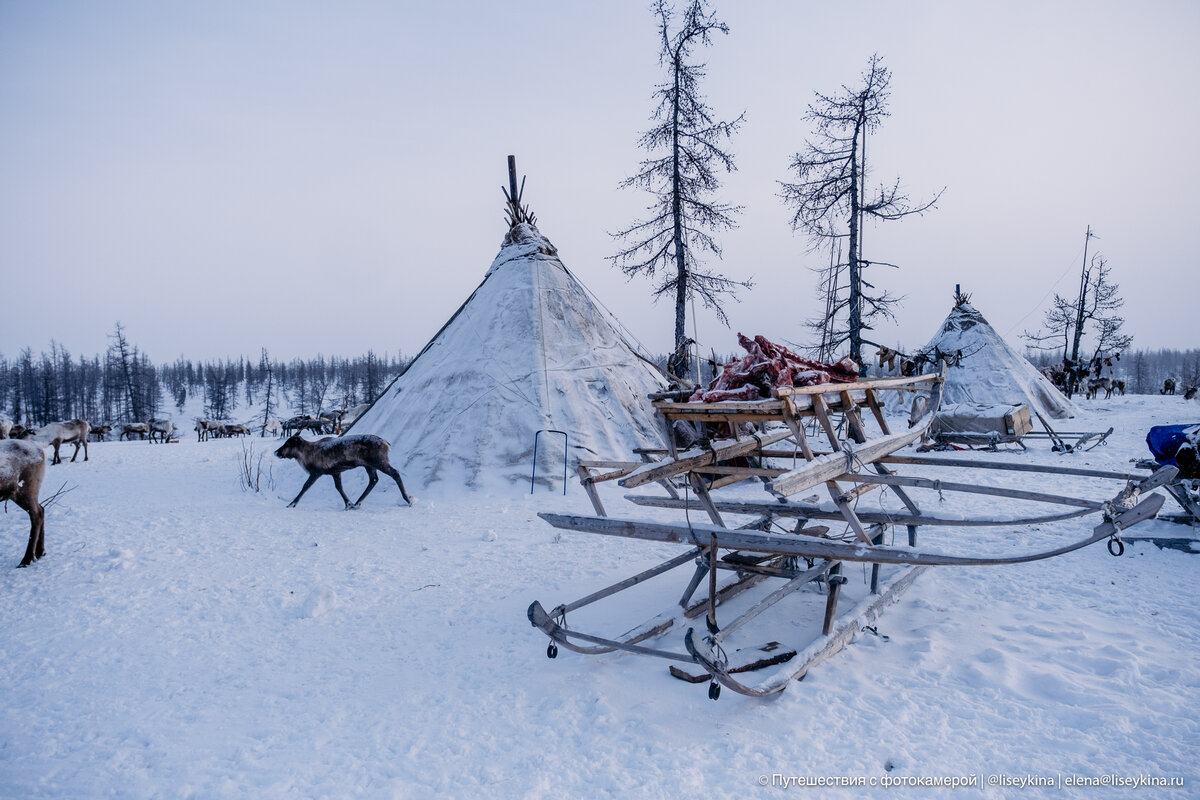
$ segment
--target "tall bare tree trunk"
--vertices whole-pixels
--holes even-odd
[[[1088,280],[1087,257],[1088,244],[1093,235],[1089,224],[1085,238],[1085,247],[1081,272],[1081,283],[1076,312],[1076,317],[1071,354],[1071,361],[1077,365],[1083,332],[1083,328],[1085,320],[1085,310],[1086,292]]]
[[[851,205],[849,223],[849,327],[850,357],[861,366],[864,362],[861,355],[862,345],[862,304],[860,236],[861,214],[860,191],[860,165],[858,157],[858,141],[862,132],[864,119],[861,115],[854,128],[852,152],[850,164],[850,180],[849,193]]]
[[[677,277],[675,304],[675,344],[674,363],[670,366],[678,377],[683,378],[688,374],[689,356],[684,345],[686,337],[686,302],[688,295],[688,271],[683,228],[682,189],[681,184],[679,108],[680,101],[679,90],[679,55],[677,52],[674,63],[674,97],[672,131],[672,158],[673,162],[672,191],[673,234]]]

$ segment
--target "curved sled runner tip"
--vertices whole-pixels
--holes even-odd
[[[782,679],[760,688],[747,686],[731,676],[728,666],[727,660],[719,649],[715,649],[710,637],[696,637],[694,628],[689,628],[685,634],[684,641],[686,648],[693,659],[711,674],[713,681],[744,695],[756,697],[763,697],[779,693],[784,690],[796,674],[790,673]],[[719,690],[714,690],[710,685],[709,698],[716,700],[719,695]]]
[[[561,644],[571,650],[586,655],[604,654],[620,650],[682,661],[690,661],[687,655],[641,646],[636,643],[659,636],[674,624],[674,620],[663,615],[618,639],[612,639],[570,630],[556,620],[564,618],[558,606],[553,613],[547,613],[539,601],[534,601],[526,613],[533,627],[538,628],[556,643]],[[600,646],[590,647],[572,643],[568,637],[594,643]]]

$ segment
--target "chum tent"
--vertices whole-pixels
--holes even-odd
[[[476,487],[498,479],[530,481],[536,435],[538,447],[537,476],[561,483],[565,457],[571,475],[579,459],[628,459],[633,448],[663,448],[665,433],[646,395],[664,388],[665,378],[636,352],[614,318],[591,295],[559,259],[556,248],[528,221],[513,225],[479,286],[428,344],[348,431],[378,435],[391,443],[391,462],[415,485],[450,482]]]
[[[943,406],[954,404],[996,405],[1001,404],[1025,404],[1048,419],[1062,419],[1076,416],[1080,409],[1027,359],[1011,347],[968,301],[956,303],[937,333],[921,352],[935,364],[943,356],[948,362],[942,401]]]

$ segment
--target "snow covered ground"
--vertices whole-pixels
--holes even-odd
[[[556,531],[535,517],[539,510],[591,511],[576,481],[563,494],[524,484],[469,495],[445,488],[422,491],[411,509],[385,478],[359,511],[344,512],[330,480],[322,479],[293,510],[285,508],[304,479],[299,466],[272,458],[270,440],[195,442],[187,431],[179,444],[105,443],[92,445],[90,461],[50,467],[42,496],[70,488],[47,512],[47,557],[29,569],[15,569],[28,536],[25,517],[11,504],[2,520],[7,567],[0,571],[0,798],[447,797],[752,797],[804,792],[824,797],[929,797],[931,788],[783,788],[788,781],[974,778],[978,786],[952,792],[961,797],[1194,797],[1200,794],[1200,579],[1200,557],[1139,542],[1114,559],[1101,544],[1055,559],[1020,566],[930,569],[879,621],[879,637],[865,635],[772,700],[754,700],[725,691],[719,701],[667,675],[666,662],[623,654],[545,658],[546,638],[527,623],[526,608],[535,598],[548,607],[571,600],[679,552],[678,547]],[[1075,430],[1117,429],[1108,446],[1076,455],[1055,455],[1044,441],[1002,458],[1126,470],[1129,459],[1147,457],[1143,436],[1151,425],[1200,419],[1200,405],[1174,397],[1125,397],[1085,402],[1087,416],[1060,424]],[[667,608],[683,587],[668,583],[615,601],[592,620],[611,634]],[[1018,552],[1040,548],[1037,532],[975,532],[944,535],[936,544]],[[942,513],[1004,513],[1002,501],[925,494],[922,501]],[[259,494],[240,488],[238,471],[249,446],[274,482]],[[1096,780],[1183,779],[1184,786],[1153,788],[1059,786],[1075,776]],[[1083,538],[1094,517],[1046,529],[1055,542]],[[602,486],[610,514],[649,516],[619,499],[622,489]],[[1138,534],[1181,535],[1189,530],[1157,519],[1135,528]],[[353,498],[365,482],[360,472],[345,481]],[[1054,787],[1015,787],[1031,778],[1053,780]],[[1042,490],[1089,491],[1042,481]]]

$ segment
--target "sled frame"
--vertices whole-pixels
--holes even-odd
[[[926,439],[941,397],[944,369],[938,374],[777,390],[772,399],[749,402],[696,403],[654,402],[668,434],[668,449],[639,451],[640,461],[581,461],[579,472],[597,516],[540,513],[540,517],[558,529],[688,545],[687,552],[549,612],[536,600],[526,612],[531,623],[551,639],[550,656],[558,643],[583,655],[622,651],[697,665],[710,677],[710,698],[719,694],[720,685],[753,697],[774,694],[846,644],[904,592],[928,566],[942,565],[1016,564],[1057,556],[1106,539],[1119,544],[1120,531],[1154,515],[1162,504],[1162,496],[1139,497],[1174,477],[1162,470],[1145,478],[1131,473],[897,455],[900,449]],[[1013,557],[958,556],[914,550],[920,525],[975,527],[1031,524],[1069,519],[1098,512],[1104,518],[1087,537],[1067,545]],[[820,636],[794,659],[788,652],[750,665],[733,665],[724,653],[730,637],[789,595],[815,583],[826,598]],[[568,628],[566,615],[652,578],[682,569],[691,561],[695,566],[677,607],[615,637]],[[1097,500],[896,474],[896,466],[942,466],[959,475],[967,465],[984,469],[1012,469],[1121,481],[1125,485],[1113,498]],[[1057,506],[1055,513],[999,519],[954,520],[924,513],[906,490],[913,488],[974,493]],[[667,522],[608,518],[594,485],[611,479],[626,489],[660,484],[668,495],[625,495],[635,505],[703,512],[708,521]],[[882,391],[917,392],[927,397],[923,411],[906,431],[892,432],[882,411]],[[850,613],[837,613],[844,564],[872,564],[869,593]],[[718,619],[718,610],[732,597],[772,577],[784,583],[730,620]],[[723,501],[712,496],[720,487],[749,479],[763,481],[774,501]],[[905,510],[886,514],[856,511],[856,501],[867,492],[886,486],[901,501]],[[683,651],[648,645],[703,612],[705,626],[686,630]],[[686,450],[676,448],[672,431],[677,422],[689,423],[708,435]],[[789,498],[824,485],[834,510]],[[909,550],[883,545],[885,532],[901,524],[907,529]],[[850,541],[828,537],[828,527],[809,525],[812,520],[844,521]],[[756,685],[737,677],[758,664],[773,667],[770,677]],[[726,524],[726,515],[749,515],[753,521],[735,529]],[[768,466],[768,459],[791,459],[792,467]],[[692,596],[706,583],[704,599],[689,606]],[[873,419],[880,433],[868,434],[865,419]],[[888,580],[880,582],[880,566],[890,564]],[[718,574],[734,572],[733,582],[718,580]],[[672,672],[688,681],[697,679],[676,668]]]

